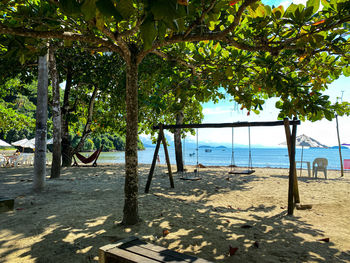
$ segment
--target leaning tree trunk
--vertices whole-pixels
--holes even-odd
[[[67,67],[67,73],[65,89],[64,94],[63,106],[61,111],[62,115],[61,122],[62,120],[62,126],[61,130],[62,134],[62,140],[61,144],[62,150],[61,148],[62,154],[62,166],[65,167],[70,167],[72,163],[73,149],[72,150],[69,134],[69,120],[68,122],[70,110],[69,101],[69,97],[72,84],[72,68],[69,64]]]
[[[133,225],[139,222],[138,205],[138,175],[137,171],[138,165],[138,155],[137,151],[138,133],[138,84],[137,86],[138,78],[138,66],[135,54],[131,54],[131,59],[127,62],[126,73],[126,114],[127,112],[126,121],[126,137],[125,160],[125,174],[126,172],[124,192],[125,194],[123,221],[121,222],[126,225]]]
[[[93,115],[94,106],[97,95],[99,90],[97,85],[95,85],[94,88],[94,90],[91,96],[89,103],[87,119],[87,121],[84,127],[83,133],[77,146],[73,149],[72,154],[74,154],[78,152],[82,149],[87,138],[90,135],[91,131],[90,127],[91,127]]]
[[[45,185],[46,171],[46,154],[47,144],[46,146],[47,138],[47,109],[48,87],[48,55],[39,57],[38,66],[38,84],[37,97],[36,120],[36,126],[35,147],[34,168],[33,189],[36,191],[42,191]]]
[[[53,48],[49,48],[49,67],[51,79],[53,98],[52,109],[53,131],[53,148],[52,159],[51,174],[50,179],[60,178],[61,164],[61,115],[60,100],[60,96],[59,79],[57,70],[56,65],[55,53]]]
[[[174,133],[174,137],[175,151],[176,160],[177,172],[182,172],[184,171],[183,158],[182,148],[181,137],[181,129],[176,129]],[[176,125],[180,125],[183,124],[184,114],[183,116],[183,111],[179,111],[176,115]]]

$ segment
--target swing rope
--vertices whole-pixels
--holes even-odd
[[[249,144],[249,158],[248,169],[251,170],[252,170],[252,162],[251,147],[251,137],[250,130],[250,126],[248,126],[248,130]]]
[[[182,157],[183,157],[182,159],[183,165],[183,169],[182,173],[183,175],[185,171],[186,172],[185,166],[186,164],[185,165],[186,151],[186,146],[185,148],[186,144],[186,137],[183,138],[183,142],[182,146],[183,150]]]
[[[199,149],[198,144],[198,127],[196,130],[196,156],[197,154],[196,158],[197,156],[196,161],[196,166],[198,169],[199,164],[198,153]]]
[[[233,172],[235,166],[234,153],[234,129],[232,126],[232,131],[231,133],[232,137],[231,152],[232,150],[231,159],[230,172]]]

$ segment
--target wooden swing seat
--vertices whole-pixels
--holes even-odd
[[[180,177],[181,180],[194,181],[201,180],[201,178],[199,177]]]
[[[181,180],[185,180],[194,181],[201,180],[201,177],[199,177],[198,172],[198,170],[195,170],[194,172],[194,176],[188,176],[187,174],[184,176],[180,177]]]
[[[246,170],[240,170],[234,171],[230,171],[229,174],[248,174],[248,175],[253,173],[256,171],[252,169],[248,169]]]

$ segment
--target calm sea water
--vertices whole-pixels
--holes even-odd
[[[253,168],[255,167],[289,168],[289,163],[288,152],[286,148],[252,148],[251,151]],[[223,166],[231,164],[231,160],[232,152],[230,148],[211,148],[212,152],[206,152],[204,148],[200,148],[198,151],[198,162],[204,165],[218,165]],[[305,148],[303,148],[303,161],[309,161],[312,166],[313,159],[320,157],[328,159],[328,169],[335,169],[340,170],[340,162],[338,149]],[[125,163],[124,152],[105,152],[100,154],[99,161],[101,163]],[[249,153],[247,148],[234,148],[234,163],[238,166],[248,166]],[[147,164],[151,164],[153,158],[155,147],[150,147],[138,152],[139,163]],[[186,148],[184,153],[185,165],[195,165],[197,162],[197,152],[195,148]],[[176,164],[175,157],[174,147],[168,147],[171,164]],[[350,159],[350,149],[342,149],[342,155],[343,159]],[[162,147],[159,152],[160,162],[165,165],[165,157],[163,149]],[[302,148],[296,148],[296,160],[300,161]],[[306,168],[306,164],[302,166]]]

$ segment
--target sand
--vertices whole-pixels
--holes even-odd
[[[47,180],[46,189],[40,195],[31,191],[33,167],[11,168],[0,168],[0,196],[15,197],[15,211],[0,213],[0,262],[73,262],[98,262],[98,248],[119,240],[134,235],[148,242],[184,253],[197,256],[215,262],[350,262],[350,173],[345,173],[344,179],[339,177],[339,171],[328,171],[328,181],[321,172],[318,179],[306,177],[306,170],[299,180],[301,204],[312,204],[312,210],[295,210],[294,216],[287,216],[287,207],[288,169],[257,169],[253,175],[228,175],[229,168],[200,168],[200,181],[184,181],[179,179],[180,175],[174,175],[175,188],[171,190],[165,166],[157,166],[149,195],[144,193],[144,189],[150,166],[141,164],[139,170],[140,179],[139,212],[143,222],[131,227],[120,226],[124,202],[124,164],[93,167],[64,168],[60,180]],[[229,256],[229,246],[239,249],[234,255]],[[170,233],[164,237],[162,234],[165,229]],[[320,241],[324,238],[329,238],[329,242]]]

